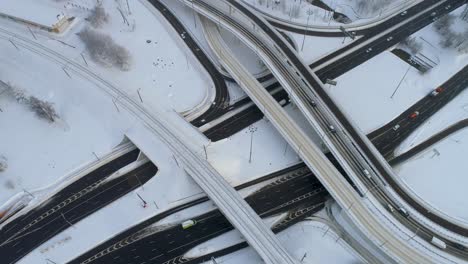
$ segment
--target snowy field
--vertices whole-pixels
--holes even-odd
[[[49,185],[79,167],[108,152],[123,139],[123,129],[132,123],[131,119],[120,112],[118,98],[108,98],[91,82],[75,74],[64,64],[58,64],[47,56],[28,50],[32,43],[22,48],[20,40],[2,33],[0,40],[0,80],[23,92],[27,96],[33,96],[52,103],[60,118],[58,122],[50,124],[46,121],[38,119],[29,109],[6,94],[0,95],[0,120],[5,126],[0,132],[1,155],[7,157],[9,168],[0,174],[0,204],[15,193],[25,189],[29,191]],[[105,1],[108,21],[99,27],[98,32],[109,32],[117,44],[124,44],[130,51],[130,67],[123,71],[111,65],[102,65],[93,61],[76,33],[89,26],[85,19],[90,13],[95,1],[74,1],[80,6],[64,5],[55,1],[41,0],[38,5],[43,1],[62,9],[77,18],[70,30],[63,35],[57,36],[32,28],[34,37],[24,25],[2,20],[2,29],[19,34],[67,57],[73,62],[90,69],[113,85],[124,89],[137,100],[141,99],[146,106],[184,111],[194,108],[202,102],[212,87],[212,82],[188,49],[157,12],[152,13],[138,1],[131,1],[130,12],[119,1]],[[120,11],[125,8],[128,25],[123,22]]]
[[[333,14],[329,11],[311,4],[310,1],[288,0],[281,0],[276,3],[272,0],[242,0],[256,8],[260,11],[286,22],[288,21],[306,26],[318,26],[341,25],[343,24],[332,19]],[[332,9],[347,16],[353,23],[363,22],[366,20],[376,19],[397,7],[401,6],[404,2],[403,0],[379,0],[375,1],[361,0],[323,0],[322,2]]]
[[[331,93],[334,98],[366,134],[388,122],[450,78],[454,74],[468,64],[468,54],[464,54],[453,48],[444,48],[441,44],[441,37],[435,30],[432,24],[411,36],[421,45],[420,53],[439,64],[427,73],[422,74],[389,52],[377,56],[342,76],[337,79],[338,83],[337,87],[329,87]],[[468,134],[464,132],[459,132],[434,145],[412,159],[396,167],[396,171],[408,188],[417,196],[445,214],[463,221],[468,222],[468,202],[463,197],[465,182],[464,178],[465,164],[462,160],[467,147],[465,143]],[[452,124],[467,117],[467,108],[468,92],[464,91],[452,101],[433,116],[400,145],[396,154],[404,152]],[[462,32],[468,31],[468,23],[457,19],[454,24],[455,31]],[[452,12],[456,17],[460,14],[464,7]],[[402,79],[401,86],[394,92]],[[403,80],[406,70],[408,73]]]
[[[96,86],[96,82],[79,75],[70,69],[72,63],[85,67],[114,86],[124,90],[147,109],[163,110],[168,115],[203,107],[213,88],[210,78],[172,28],[157,11],[152,12],[143,1],[104,1],[105,21],[94,27],[85,19],[91,15],[96,0],[57,1],[53,0],[39,0],[34,4],[57,8],[77,18],[68,31],[60,35],[53,35],[2,19],[0,28],[27,38],[68,57],[69,63],[58,63],[45,56],[32,51],[15,37],[0,31],[0,79],[28,97],[32,96],[51,103],[59,116],[53,124],[42,119],[0,87],[0,123],[5,124],[0,131],[0,156],[7,158],[8,168],[0,174],[0,204],[24,189],[32,192],[50,185],[80,167],[111,151],[122,139],[125,134],[138,138],[135,142],[146,150],[159,169],[157,175],[146,184],[88,217],[45,243],[21,260],[18,264],[35,264],[52,260],[58,263],[64,263],[127,228],[157,214],[201,196],[203,192],[176,162],[170,150],[131,115],[120,107],[119,98],[111,98]],[[395,96],[389,98],[408,68],[407,64],[387,51],[339,78],[337,87],[329,87],[331,94],[366,133],[387,122],[466,65],[468,57],[438,45],[439,37],[430,25],[413,36],[423,43],[422,53],[438,62],[438,66],[423,76],[412,67]],[[237,185],[298,163],[299,159],[268,120],[264,119],[228,138],[215,143],[209,143],[196,129],[184,124],[201,156],[206,155],[210,164],[220,172],[230,184]],[[462,131],[439,143],[396,169],[400,176],[417,195],[451,216],[468,221],[468,206],[460,180],[466,170],[463,160],[468,150],[467,131]],[[356,253],[322,222],[306,221],[280,232],[279,237],[289,252],[303,263],[361,263]],[[330,19],[330,12],[312,6],[306,1],[283,0],[275,7],[270,0],[245,0],[281,18],[299,23],[320,25],[337,24]],[[399,152],[404,151],[452,123],[466,117],[468,93],[464,92],[401,145]],[[404,1],[379,0],[380,8],[359,5],[364,0],[324,0],[329,6],[347,15],[355,22],[378,17]],[[119,60],[92,60],[93,50],[87,48],[78,33],[89,27],[100,34],[107,34],[128,53],[120,51]],[[303,59],[309,62],[332,50],[348,43],[349,39],[308,37],[297,34],[291,34]],[[197,17],[178,1],[164,0],[166,4],[172,9],[211,57]],[[223,36],[237,55],[252,73],[260,73],[264,68],[255,55],[229,33],[223,31]],[[241,239],[239,232],[233,231],[198,247],[188,254],[197,255]],[[218,259],[218,263],[262,263],[259,257],[252,249],[248,248]],[[210,201],[169,217],[161,223],[175,223],[215,208]],[[318,142],[317,137],[294,106],[289,104],[285,109]],[[244,95],[237,85],[228,84],[233,101]],[[143,208],[137,193],[150,203],[148,208]],[[258,185],[241,192],[244,196],[262,186]]]
[[[123,116],[119,115],[110,99],[105,99],[101,93],[88,81],[77,76],[70,78],[65,74],[60,66],[42,58],[38,55],[25,50],[19,52],[9,42],[2,39],[0,43],[0,79],[30,96],[34,96],[52,103],[60,118],[56,123],[50,123],[46,120],[38,118],[28,107],[19,103],[5,93],[0,96],[0,121],[3,125],[0,134],[1,155],[5,156],[8,160],[8,167],[4,172],[0,172],[0,203],[5,202],[10,196],[25,189],[31,191],[35,189],[49,185],[78,167],[96,159],[95,155],[100,156],[107,153],[123,139],[122,127]]]
[[[300,263],[329,263],[352,264],[361,263],[361,259],[355,255],[356,253],[345,243],[324,223],[313,221],[304,221],[293,226],[278,234],[280,240],[292,257],[302,261]],[[250,248],[246,248],[233,253],[216,259],[217,263],[232,264],[242,263],[251,264],[263,263],[255,251]],[[214,247],[220,246],[212,243],[206,243],[199,246],[196,250],[201,253],[209,251]],[[237,231],[233,231],[223,236],[225,240],[230,240],[232,244],[239,241],[235,233]],[[211,264],[211,262],[205,262],[205,264]]]
[[[395,168],[399,176],[411,191],[438,210],[465,223],[468,223],[468,202],[465,195],[465,187],[468,183],[466,176],[467,167],[465,159],[468,148],[468,134],[466,129],[453,134],[425,150],[411,159]],[[405,152],[438,132],[455,123],[468,117],[468,91],[464,90],[448,104],[435,114],[403,142],[397,150],[397,154]],[[452,64],[464,66],[468,63],[468,54],[452,56]],[[459,33],[468,30],[468,23],[459,21],[453,25]],[[429,42],[438,44],[439,40],[435,34],[424,36]],[[441,62],[446,58],[445,54],[451,52],[439,47]],[[457,14],[462,10],[458,10],[453,14]],[[448,60],[446,68],[450,66]]]
[[[467,64],[468,55],[460,53],[456,50],[441,47],[439,43],[440,37],[434,30],[431,24],[411,36],[423,45],[420,53],[437,61],[438,65],[425,74],[421,74],[420,72],[389,52],[385,52],[371,59],[336,79],[338,83],[336,87],[329,87],[329,92],[365,133],[369,133],[391,120],[417,101],[429,93],[447,80]],[[453,13],[458,14],[463,9],[458,9]],[[401,80],[403,80],[399,88],[395,91]],[[460,22],[467,26],[466,22]]]

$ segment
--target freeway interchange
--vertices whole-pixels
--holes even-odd
[[[400,260],[418,260],[419,264],[432,261],[411,248],[406,249],[398,238],[392,238],[391,230],[378,235],[378,219],[366,214],[368,203],[361,202],[372,195],[386,211],[404,206],[389,194],[387,184],[411,207],[426,218],[452,232],[467,237],[467,229],[448,220],[427,208],[398,185],[384,159],[392,161],[395,148],[426,120],[467,87],[467,66],[442,85],[445,91],[436,97],[428,95],[386,125],[365,136],[352,124],[323,88],[322,82],[339,76],[384,51],[433,21],[431,14],[443,15],[466,3],[466,0],[422,1],[410,7],[405,16],[397,15],[371,27],[353,32],[362,36],[343,48],[331,53],[308,65],[301,61],[284,37],[244,5],[234,0],[222,1],[249,19],[254,26],[253,30],[208,1],[184,0],[188,6],[228,28],[260,53],[273,73],[257,80],[248,77],[238,65],[226,65],[232,77],[239,85],[261,90],[265,89],[258,81],[279,80],[265,88],[267,93],[253,91],[247,92],[250,97],[228,106],[229,96],[224,78],[177,18],[158,0],[150,2],[170,23],[213,79],[216,91],[214,102],[210,108],[190,122],[214,141],[231,135],[257,121],[265,114],[277,127],[306,163],[310,170],[303,165],[294,166],[276,174],[268,175],[246,185],[252,185],[273,178],[278,179],[245,199],[260,217],[265,218],[287,213],[270,228],[277,233],[323,208],[330,193],[361,224],[361,228],[369,228],[375,242],[385,241],[389,254]],[[5,256],[4,263],[14,263],[47,240],[108,204],[145,183],[157,173],[157,167],[151,161],[135,162],[140,150],[134,149],[61,190],[42,205],[3,224],[0,233],[0,255]],[[209,199],[204,197],[165,211],[123,232],[74,259],[69,263],[200,263],[236,251],[249,245],[250,241],[236,244],[196,258],[186,258],[185,254],[193,247],[238,227],[224,216],[225,211],[211,211],[193,218],[198,224],[188,231],[183,230],[179,223],[159,226],[158,221],[185,209],[205,202]],[[292,99],[323,138],[338,161],[333,165],[313,148],[313,143],[298,143],[309,141],[281,111],[281,107],[289,103],[288,97]],[[398,212],[389,212],[415,236],[427,241],[440,234],[415,217]],[[468,252],[465,247],[452,239],[440,237],[447,244],[446,252],[466,260]],[[465,121],[417,147],[423,148],[455,130],[467,126]],[[139,164],[115,178],[108,178],[115,172],[134,163]],[[407,117],[416,110],[421,114],[413,121]],[[282,29],[296,31],[293,27],[271,23]],[[212,126],[206,125],[226,115],[230,116]],[[452,261],[429,250],[440,259]],[[221,41],[212,35],[212,42]],[[271,40],[270,45],[264,44],[266,39]],[[324,163],[322,170],[316,163]],[[218,49],[223,50],[222,44],[218,44]],[[404,156],[413,155],[414,150]],[[270,91],[272,98],[267,98]],[[342,179],[326,179],[333,177]],[[323,184],[316,180],[315,175]]]
[[[339,121],[344,125],[354,140],[357,140],[357,143],[352,143],[353,147],[357,148],[357,144],[363,151],[358,150],[359,154],[365,153],[369,162],[374,166],[372,170],[381,175],[387,180],[392,179],[391,172],[389,172],[385,164],[381,165],[381,159],[374,156],[376,151],[373,151],[358,133],[354,130],[353,126],[348,122],[346,118],[334,104],[333,102],[323,90],[318,82],[311,77],[307,77],[308,72],[300,61],[296,59],[290,51],[288,46],[280,39],[277,34],[273,31],[254,15],[239,3],[234,1],[227,1],[227,4],[233,6],[245,14],[248,18],[253,20],[253,31],[256,31],[255,25],[262,29],[274,41],[258,41],[256,37],[258,33],[253,34],[248,31],[251,29],[242,28],[233,18],[226,15],[221,11],[215,10],[214,5],[210,6],[203,1],[187,1],[193,5],[194,2],[203,7],[198,7],[197,11],[205,15],[218,22],[222,19],[225,21],[223,26],[225,26],[240,37],[248,39],[247,43],[252,47],[262,51],[265,60],[269,60],[279,68],[282,67],[280,62],[276,59],[283,56],[287,56],[289,66],[297,66],[298,70],[290,74],[290,81],[294,83],[295,74],[304,76],[309,83],[312,82],[312,86],[319,95],[321,99],[325,101],[325,105],[332,108],[331,111],[338,116]],[[422,214],[426,216],[432,220],[448,229],[458,233],[463,233],[464,229],[456,224],[452,223],[436,214],[428,211],[422,206],[417,203],[412,197],[405,195],[405,200]],[[465,3],[465,1],[443,1],[433,5],[427,10],[420,13],[420,18],[427,14],[431,14],[440,10],[449,10],[455,6],[460,5]],[[378,194],[373,193],[379,197],[383,205],[392,204],[398,208],[401,206],[397,203],[395,204],[383,188]],[[418,226],[418,230],[423,230],[430,235],[434,234],[430,229],[421,227],[425,224],[419,224],[414,219],[408,220],[402,219],[401,222],[406,222],[409,227],[417,232],[414,226]],[[273,55],[274,51],[270,52],[263,43],[274,43],[280,46],[280,55]],[[460,246],[455,244],[450,250],[455,254],[459,256],[464,256],[463,250],[460,251]],[[371,180],[369,181],[363,177],[363,181],[368,183],[370,188],[374,189],[378,186]],[[412,29],[420,27],[426,19],[420,19]],[[279,75],[283,74],[281,78],[285,78],[288,66],[283,68],[282,72],[276,73]],[[306,107],[308,99],[311,103],[311,98],[307,99],[307,91],[305,95],[306,100],[298,104]],[[329,121],[323,124],[324,129],[321,134],[325,134],[326,128],[331,126]],[[296,105],[301,100],[300,96],[295,96]],[[342,141],[344,149],[348,147],[344,140]],[[359,155],[354,155],[355,159],[360,163],[359,159]],[[393,181],[393,187],[400,188]],[[344,131],[342,126],[338,131]],[[272,50],[277,49],[277,46],[271,48]],[[335,137],[337,133],[333,133],[332,137]],[[352,154],[348,159],[353,159]],[[283,82],[283,86],[289,84]],[[288,55],[281,54],[283,51]],[[314,124],[314,119],[310,121]],[[363,168],[356,167],[359,169],[364,170]],[[449,242],[449,246],[454,243]],[[275,69],[270,67],[273,72]],[[300,80],[305,83],[304,79]],[[266,108],[263,104],[261,107]],[[291,93],[290,89],[287,93]],[[250,40],[253,44],[249,43]]]

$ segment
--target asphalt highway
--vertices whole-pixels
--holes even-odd
[[[439,2],[439,0],[426,0],[422,2],[413,6],[406,10],[408,12],[404,16],[400,15],[397,15],[376,26],[366,30],[365,35],[362,37],[358,38],[348,45],[327,55],[312,63],[310,66],[313,69],[319,67],[322,65],[355,48],[359,45],[370,40],[375,36],[381,33],[398,24],[407,20],[421,12],[431,6]],[[452,5],[452,7],[445,11],[442,10],[445,9],[445,5],[441,8],[437,8],[433,11],[441,12],[436,16],[441,16],[442,14],[447,13],[456,8],[462,5],[466,1],[451,0],[446,3]],[[432,16],[428,15],[429,20],[425,19],[420,22],[425,21],[426,25],[432,24]],[[408,37],[411,33],[407,35]],[[431,14],[432,12],[427,14]],[[396,42],[392,44],[396,44]]]
[[[229,93],[223,76],[193,38],[189,32],[174,14],[159,0],[149,0],[150,3],[161,13],[191,50],[194,55],[200,62],[211,77],[215,87],[216,92],[214,101],[208,110],[190,122],[195,126],[198,127],[211,120],[222,115],[229,104],[230,100]]]
[[[393,179],[387,172],[380,162],[367,145],[360,137],[346,118],[336,106],[326,92],[317,84],[315,79],[311,77],[307,70],[299,60],[297,60],[295,56],[287,46],[275,33],[270,30],[268,26],[247,10],[240,4],[232,0],[225,0],[232,4],[235,7],[248,16],[271,37],[272,41],[274,41],[286,55],[290,61],[301,73],[314,88],[316,92],[335,115],[343,126],[347,129],[350,136],[354,139],[356,143],[370,160],[377,170],[379,175],[382,175],[407,203],[411,204],[417,211],[442,226],[454,232],[465,235],[466,229],[441,217],[438,215],[428,211],[420,204],[411,197],[406,194],[393,180]],[[389,202],[386,195],[382,194],[381,196],[384,201]],[[417,223],[416,219],[411,219],[413,222]],[[444,6],[447,2],[443,2]],[[426,230],[431,234],[430,230]]]
[[[156,225],[156,222],[163,218],[159,217],[157,221],[134,230],[130,233],[126,232],[125,236],[120,235],[116,238],[106,242],[70,262],[71,264],[82,263],[123,263],[127,264],[146,263],[163,263],[179,258],[192,248],[201,243],[233,229],[230,223],[219,211],[215,210],[193,218],[197,221],[196,225],[186,230],[182,229],[179,223],[172,225]],[[328,196],[327,192],[306,168],[296,168],[292,172],[267,185],[245,199],[260,216],[265,217],[288,211],[304,204],[322,204]]]
[[[392,159],[395,148],[428,119],[468,87],[468,66],[466,66],[438,87],[443,87],[443,91],[436,96],[427,95],[384,126],[374,131],[368,135],[369,138],[376,147],[382,154],[388,160]],[[410,115],[416,111],[420,114],[414,119],[410,118]],[[393,129],[398,125],[399,129]],[[435,90],[437,87],[433,87]]]
[[[439,132],[416,146],[405,152],[389,160],[389,164],[393,166],[405,161],[420,153],[434,144],[438,142],[452,134],[468,127],[468,119],[464,119],[460,121]]]
[[[311,69],[317,67],[329,60],[332,60],[362,43],[368,41],[372,37],[403,21],[420,12],[437,1],[430,1],[426,0],[408,9],[405,16],[398,15],[375,27],[366,31],[366,36],[360,38],[339,50],[334,52],[315,62],[311,65]],[[207,137],[214,141],[226,138],[247,127],[262,118],[263,116],[256,106],[252,106],[237,115],[226,120],[204,132]],[[387,41],[387,37],[384,36],[374,41],[369,45],[374,50],[370,53],[365,52],[369,47],[366,46],[355,51],[353,56],[359,57],[361,61],[355,60],[346,60],[344,67],[339,67],[334,70],[336,74],[341,75],[352,68],[360,65],[366,60],[370,59],[400,41],[395,42],[395,38],[391,41]],[[446,9],[447,5],[445,4],[435,9],[439,16],[449,12],[459,6],[466,1],[458,1],[452,0],[447,3],[451,5],[450,9]],[[419,29],[415,26],[407,27],[403,26],[402,28],[407,28],[399,33],[400,40],[404,39]],[[323,68],[324,75],[320,78],[323,80],[332,79],[332,75],[327,75],[327,71],[336,66],[331,65]],[[432,19],[423,19],[418,21],[418,27],[422,27],[432,22]],[[242,105],[238,105],[229,107],[229,111]],[[275,83],[270,86],[280,87],[278,83]],[[274,78],[271,74],[264,79]],[[250,102],[247,98],[244,103]],[[360,57],[359,54],[366,54]],[[286,97],[281,96],[281,100]],[[242,123],[237,121],[242,119]],[[342,62],[341,58],[338,62]]]
[[[278,233],[291,226],[301,221],[319,211],[324,208],[324,202],[314,202],[310,202],[293,209],[289,211],[285,217],[278,223],[273,226],[271,230],[275,233]],[[242,242],[237,244],[200,256],[193,258],[187,258],[183,255],[174,258],[168,261],[168,263],[187,264],[197,264],[212,260],[212,258],[220,257],[234,252],[249,246],[247,242]]]
[[[0,256],[2,256],[1,263],[14,263],[40,245],[62,231],[138,187],[145,183],[155,175],[157,171],[157,167],[149,161],[133,169],[129,172],[114,179],[107,180],[111,174],[136,160],[139,150],[135,149],[86,175],[69,185],[47,200],[40,204],[34,209],[10,222],[0,230]]]
[[[362,203],[362,195],[360,196],[353,190],[351,186],[332,164],[325,159],[321,150],[289,116],[286,112],[232,54],[216,28],[216,24],[205,19],[203,23],[208,42],[212,48],[231,74],[246,92],[262,110],[279,132],[288,142],[325,186],[341,206],[348,209],[350,214],[374,240],[386,243],[385,249],[400,260],[408,262],[413,261],[420,263],[431,263],[428,257],[413,248],[408,247],[389,230],[384,225],[381,218],[376,216],[374,212]],[[264,31],[263,27],[271,27],[249,11],[245,10],[239,2],[232,0],[224,0],[220,8],[217,3],[202,1],[197,1],[197,11],[215,21],[222,21],[223,25],[227,27],[241,38],[247,38],[249,46],[257,46],[262,49],[265,60],[272,60],[273,66],[269,65],[272,70],[279,71],[280,77],[294,81],[296,74],[311,89],[309,77],[306,73],[301,72],[302,68],[309,68],[303,64],[295,65],[297,59],[294,55],[290,57],[280,52],[286,42],[276,34],[274,29]],[[302,102],[303,98],[296,96],[294,89],[302,89],[302,86],[286,83],[288,87],[288,93],[292,93],[300,106],[301,110],[307,102]],[[237,10],[243,16],[230,16],[225,9],[226,2]],[[271,31],[280,41],[269,35]],[[189,5],[193,2],[183,1]],[[320,109],[324,103],[320,101]],[[263,31],[258,34],[259,28]],[[336,133],[331,135],[336,138]],[[279,42],[281,47],[276,46]],[[253,24],[253,29],[249,28]]]
[[[464,4],[467,0],[450,0],[442,4],[428,10],[407,24],[396,28],[386,33],[380,37],[352,52],[339,58],[338,60],[328,63],[324,67],[318,66],[319,69],[316,72],[317,76],[323,81],[327,79],[334,79],[366,61],[400,42],[424,27],[432,23],[434,18],[445,15]],[[369,33],[363,39],[367,37],[371,38],[375,36],[376,34]],[[355,42],[358,43],[362,41],[360,39],[345,47],[353,46]],[[382,30],[375,33],[386,32]],[[390,27],[386,27],[387,30]]]

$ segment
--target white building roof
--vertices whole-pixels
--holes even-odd
[[[53,27],[53,25],[59,21],[62,13],[60,9],[56,7],[56,3],[52,3],[52,1],[36,0],[0,0],[0,13],[13,17],[28,21],[37,24],[48,27]]]

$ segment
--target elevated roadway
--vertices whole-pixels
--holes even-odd
[[[356,222],[358,227],[365,232],[374,243],[383,245],[384,250],[394,258],[407,263],[434,263],[434,259],[411,247],[394,233],[386,227],[384,223],[364,204],[360,197],[351,186],[330,162],[325,157],[321,151],[301,129],[291,119],[284,110],[271,96],[256,79],[252,77],[249,73],[232,54],[222,39],[214,24],[205,21],[204,23],[210,23],[206,27],[206,35],[212,48],[230,73],[275,126],[292,147],[301,157],[307,165],[320,180],[342,208],[348,208],[347,212]]]

